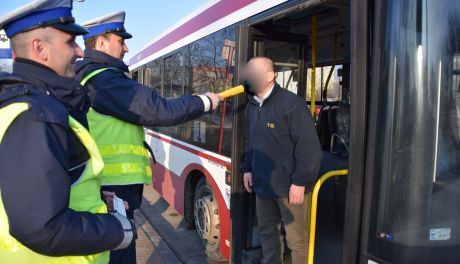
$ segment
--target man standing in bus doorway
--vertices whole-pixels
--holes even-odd
[[[84,28],[74,23],[72,12],[72,0],[36,0],[0,17],[0,29],[4,29],[11,43],[15,58],[12,74],[1,73],[0,78],[0,213],[0,263],[109,263],[109,250],[127,247],[134,238],[133,224],[126,218],[116,213],[108,215],[106,206],[102,200],[98,175],[103,169],[103,162],[95,144],[85,127],[88,107],[86,90],[74,80],[74,64],[76,59],[83,56],[83,52],[75,42],[76,36],[87,32]]]
[[[211,110],[217,108],[218,104],[221,99],[218,95],[211,93],[195,96],[184,96],[174,99],[163,99],[155,89],[143,85],[127,77],[128,67],[122,60],[128,48],[124,40],[133,37],[124,28],[125,12],[115,12],[84,23],[89,33],[84,35],[85,45],[84,60],[77,62],[77,79],[90,90],[91,106],[88,117],[90,132],[94,136],[107,168],[102,173],[102,190],[114,193],[122,199],[128,202],[129,207],[127,214],[129,218],[134,219],[134,210],[140,207],[142,199],[143,185],[152,183],[152,178],[148,152],[144,145],[144,137],[143,126],[173,126],[194,119]],[[135,241],[129,247],[124,250],[112,251],[110,263],[136,263]]]
[[[283,263],[283,241],[280,231],[281,221],[285,226],[287,244],[291,251],[292,263],[297,264],[307,264],[308,242],[306,193],[310,191],[319,171],[322,154],[313,119],[310,114],[306,102],[296,95],[282,88],[275,82],[276,76],[274,63],[271,59],[264,57],[255,57],[250,60],[244,70],[244,76],[253,94],[248,97],[249,101],[245,110],[245,144],[242,168],[245,189],[250,193],[255,192],[256,198],[256,210],[263,254],[262,263],[270,264]]]

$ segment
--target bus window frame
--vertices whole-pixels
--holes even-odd
[[[351,101],[350,110],[351,119],[350,122],[350,151],[349,162],[349,170],[347,190],[346,209],[349,213],[345,214],[343,239],[344,243],[342,251],[342,263],[363,263],[367,262],[366,251],[367,253],[367,241],[368,225],[366,226],[365,212],[367,203],[371,194],[367,185],[373,175],[367,175],[368,169],[367,155],[371,154],[374,150],[367,142],[368,135],[372,135],[371,131],[368,131],[368,113],[376,110],[375,104],[370,104],[368,98],[370,77],[369,67],[370,69],[371,31],[370,33],[373,1],[368,1],[351,1],[350,18],[350,44],[350,94]]]
[[[324,86],[321,86],[321,92],[316,96],[315,105],[319,106],[323,104],[323,98]],[[328,61],[321,63],[317,63],[316,68],[326,67],[331,66],[333,65],[333,61]],[[350,61],[344,60],[338,60],[335,65],[336,67],[336,71],[338,66],[342,66],[345,64],[350,64]],[[308,74],[307,71],[312,68],[311,64],[307,64],[304,68],[305,68],[305,79],[309,84],[309,79],[307,78]],[[344,99],[341,91],[340,99],[338,100],[331,101],[327,101],[327,104],[336,104]],[[306,93],[304,97],[303,97],[308,104],[311,104],[311,100],[306,100]],[[324,71],[323,75],[327,77],[328,71]],[[318,84],[320,80],[317,79]],[[308,88],[307,86],[306,89]]]

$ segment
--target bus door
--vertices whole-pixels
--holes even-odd
[[[375,45],[370,53],[372,59],[370,101],[371,109],[369,119],[369,150],[366,171],[366,193],[363,219],[361,263],[459,263],[460,259],[460,97],[460,1],[422,1],[405,2],[388,0],[375,2],[372,40]]]
[[[324,155],[324,159],[320,174],[339,169],[346,169],[348,165],[349,111],[350,107],[349,86],[349,72],[350,74],[348,15],[349,9],[326,8],[314,10],[306,9],[277,16],[250,25],[246,30],[247,43],[246,41],[247,56],[246,61],[255,56],[265,56],[271,58],[274,62],[277,75],[276,81],[281,87],[290,91],[305,99],[306,102],[316,108],[315,117]],[[343,238],[342,234],[344,226],[343,221],[345,210],[346,180],[330,180],[321,190],[319,202],[315,263],[341,263]],[[262,254],[255,207],[255,196],[243,192],[232,196],[232,262],[237,263],[255,263],[261,259]],[[312,62],[311,35],[313,14],[317,14],[316,62]],[[234,144],[242,148],[243,127],[237,117],[242,115],[236,113]],[[315,100],[311,100],[311,79],[313,75],[316,79],[315,90],[317,95]],[[236,157],[241,152],[235,147],[233,160],[240,160],[242,156]],[[285,245],[285,260],[289,262],[290,256],[287,246]],[[244,111],[244,105],[239,101],[240,109]],[[237,178],[232,187],[238,187]],[[312,66],[316,64],[315,72]],[[244,100],[240,96],[237,100]]]

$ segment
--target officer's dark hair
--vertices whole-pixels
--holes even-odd
[[[97,38],[100,37],[104,37],[105,39],[109,39],[110,33],[107,33],[103,34],[91,37],[85,40],[84,39],[84,44],[86,48],[90,49],[94,49],[96,45]]]

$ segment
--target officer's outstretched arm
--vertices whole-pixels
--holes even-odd
[[[46,255],[54,256],[75,255],[85,255],[117,248],[127,236],[123,230],[121,223],[115,216],[107,214],[94,214],[86,212],[77,212],[68,208],[71,180],[68,174],[68,163],[67,140],[68,130],[58,125],[37,121],[29,110],[17,118],[7,131],[0,146],[0,185],[1,195],[6,213],[8,218],[10,234],[20,242],[34,251]]]
[[[114,71],[106,71],[97,75],[90,80],[87,85],[91,94],[92,107],[102,114],[113,116],[130,123],[146,126],[173,126],[199,117],[205,112],[210,111],[210,103],[206,97],[190,95],[172,99],[163,98],[156,90],[141,84],[129,78],[122,73]]]

